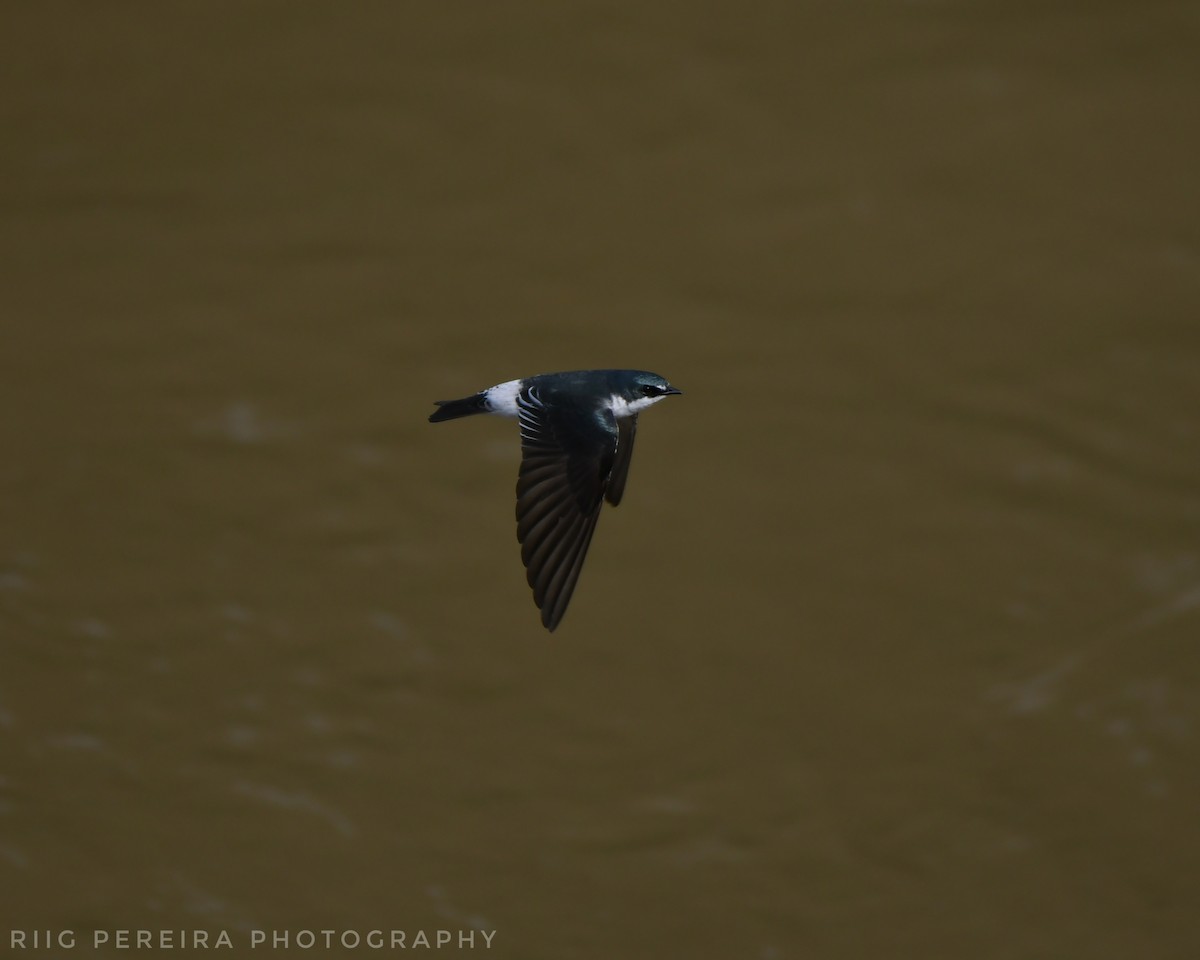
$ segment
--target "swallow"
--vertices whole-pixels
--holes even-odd
[[[498,384],[462,399],[436,402],[437,409],[428,419],[434,423],[484,413],[517,418],[523,454],[516,487],[517,534],[528,582],[544,626],[552,633],[562,620],[578,580],[604,500],[616,507],[624,494],[640,412],[667,397],[683,393],[658,374],[636,370],[589,370],[543,374]]]

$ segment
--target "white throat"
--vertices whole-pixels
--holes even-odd
[[[641,411],[663,399],[667,394],[650,397],[640,397],[628,402],[616,393],[610,396],[610,408],[615,418],[624,419],[635,415]]]

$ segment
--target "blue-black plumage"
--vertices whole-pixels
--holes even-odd
[[[501,383],[466,398],[437,402],[438,408],[429,418],[432,423],[485,413],[518,418],[523,454],[517,485],[517,531],[529,583],[545,627],[553,632],[561,620],[576,585],[603,501],[617,506],[624,493],[639,413],[667,396],[681,394],[664,378],[648,371],[613,369],[550,373]]]

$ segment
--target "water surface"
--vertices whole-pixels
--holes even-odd
[[[4,343],[0,379],[0,857],[6,930],[231,930],[313,929],[496,930],[492,954],[509,957],[1191,957],[1196,947],[1200,560],[1198,290],[1195,14],[1183,5],[763,4],[751,10],[610,4],[332,7],[295,3],[24,7],[5,30],[0,200]],[[645,415],[626,501],[604,514],[572,609],[553,638],[540,629],[513,537],[516,428],[500,420],[428,425],[431,402],[533,372],[596,366],[653,368],[686,391]]]

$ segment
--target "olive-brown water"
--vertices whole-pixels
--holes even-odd
[[[1200,947],[1200,755],[1200,201],[1196,187],[1197,16],[1189,4],[872,3],[796,5],[188,3],[28,4],[8,11],[2,44],[0,542],[0,934],[74,931],[74,955],[117,956],[116,930],[227,931],[239,956],[255,931],[307,931],[405,931],[406,950],[316,946],[305,954],[411,954],[418,931],[493,932],[493,941],[425,952],[529,958],[1193,958]],[[519,444],[511,421],[427,424],[432,402],[533,372],[596,366],[652,368],[686,391],[644,415],[626,502],[604,514],[572,608],[553,637],[540,628],[519,561],[511,509]]]

